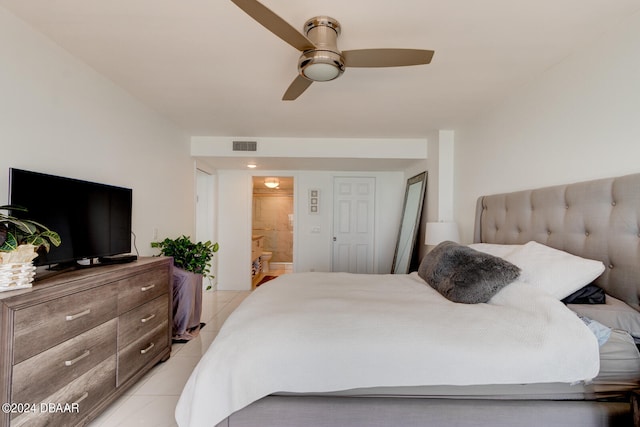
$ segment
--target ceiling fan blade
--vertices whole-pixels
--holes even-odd
[[[287,22],[265,6],[255,0],[230,0],[255,20],[277,36],[298,50],[303,51],[315,49],[315,45],[306,37]]]
[[[405,49],[389,49],[383,48],[381,49],[367,49],[342,51],[344,62],[346,67],[390,67],[429,64],[434,54],[433,50]]]
[[[288,101],[297,99],[312,83],[311,81],[299,75],[298,75],[290,85],[283,96],[282,100]]]

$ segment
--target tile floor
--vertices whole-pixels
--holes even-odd
[[[208,291],[203,293],[203,308],[201,320],[207,324],[201,331],[198,337],[185,344],[173,344],[171,356],[169,360],[156,366],[97,418],[89,424],[89,427],[177,427],[174,417],[174,409],[186,381],[202,355],[214,339],[223,323],[229,315],[242,301],[251,292],[231,291]]]

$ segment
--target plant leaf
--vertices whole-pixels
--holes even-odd
[[[3,244],[0,248],[1,251],[9,252],[15,250],[18,246],[18,242],[16,238],[12,233],[8,233],[6,239]]]
[[[155,248],[159,248],[162,255],[173,257],[173,261],[175,266],[190,272],[203,275],[208,277],[210,271],[211,261],[215,253],[219,248],[217,243],[214,244],[209,241],[205,242],[192,242],[189,236],[184,235],[174,239],[165,238],[162,242],[152,242],[151,246]]]

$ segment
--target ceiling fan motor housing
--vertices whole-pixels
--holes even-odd
[[[337,47],[337,39],[340,33],[340,25],[338,21],[328,16],[320,16],[309,19],[305,24],[303,30],[307,37],[314,43],[317,48],[303,52],[298,61],[298,67],[300,75],[309,80],[314,81],[330,81],[340,76],[344,71],[344,59]]]

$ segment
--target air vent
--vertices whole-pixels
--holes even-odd
[[[257,151],[257,141],[233,141],[233,151]]]

